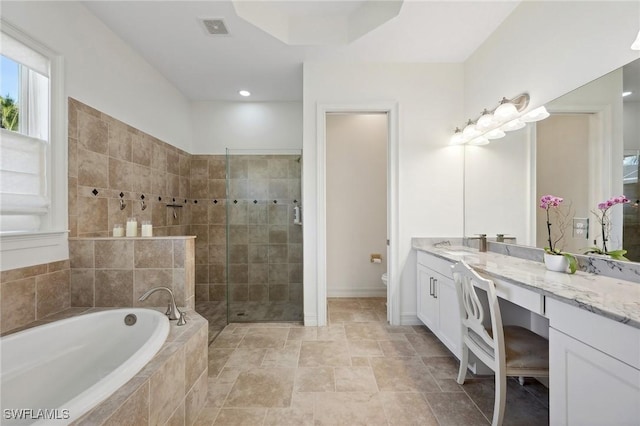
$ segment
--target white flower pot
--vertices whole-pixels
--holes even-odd
[[[548,270],[558,272],[566,272],[569,266],[568,260],[565,256],[561,255],[556,255],[552,254],[544,253],[544,263],[547,269]]]

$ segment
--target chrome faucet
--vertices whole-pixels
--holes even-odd
[[[170,288],[161,286],[159,287],[155,287],[150,289],[141,296],[138,300],[143,301],[147,299],[150,295],[157,291],[166,291],[170,294],[170,299],[167,310],[166,314],[170,320],[178,320],[177,325],[180,326],[186,324],[186,317],[185,313],[181,312],[176,305],[174,296],[173,292]]]
[[[505,234],[496,234],[496,242],[504,243],[505,241],[509,240],[515,242],[516,238],[515,237],[505,236]]]

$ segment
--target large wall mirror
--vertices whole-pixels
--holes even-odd
[[[465,146],[465,224],[465,235],[484,233],[491,237],[502,233],[516,238],[518,244],[540,247],[547,245],[544,211],[537,207],[541,195],[549,194],[564,197],[567,223],[564,241],[564,251],[581,254],[589,247],[601,243],[600,226],[594,213],[599,203],[613,196],[624,195],[632,202],[610,208],[611,226],[608,249],[625,248],[629,260],[640,262],[640,185],[638,181],[638,169],[640,162],[640,58],[545,105],[551,115],[546,119],[526,126],[486,146]]]

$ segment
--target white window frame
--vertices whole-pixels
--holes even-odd
[[[28,35],[3,19],[0,19],[1,31],[49,59],[50,63],[49,81],[50,85],[49,110],[49,146],[46,157],[46,179],[51,203],[48,214],[42,217],[39,231],[0,235],[0,271],[2,271],[69,259],[68,240],[68,172],[67,115],[67,108],[64,87],[64,70],[63,57],[48,47]]]

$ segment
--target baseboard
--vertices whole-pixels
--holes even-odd
[[[317,315],[304,315],[304,326],[318,326],[318,320]]]
[[[407,314],[401,314],[400,323],[400,325],[423,325],[423,323],[418,319],[417,314],[418,313],[409,313]]]
[[[387,291],[385,287],[372,287],[358,288],[345,287],[341,288],[327,288],[327,297],[332,298],[344,298],[367,297],[386,297]]]

